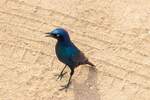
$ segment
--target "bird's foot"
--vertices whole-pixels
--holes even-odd
[[[68,91],[66,90],[70,87],[67,85],[63,85],[65,86],[60,86],[63,88],[59,89],[60,91],[65,90],[66,93]]]
[[[60,81],[67,72],[63,72],[65,73],[56,74],[55,76],[57,76],[57,80],[60,79]]]
[[[60,91],[65,90],[66,93],[71,83],[70,81],[67,85],[60,86],[63,88],[59,89]]]

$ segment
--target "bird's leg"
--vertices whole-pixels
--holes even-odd
[[[74,69],[72,68],[71,70],[69,79],[67,84],[61,87],[64,87],[59,90],[63,90],[66,89],[67,92],[67,88],[68,89],[71,82],[71,79],[74,73]]]
[[[61,80],[63,77],[67,72],[63,73],[63,72],[65,69],[67,65],[65,65],[65,66],[61,72],[58,76],[58,78],[56,78]]]

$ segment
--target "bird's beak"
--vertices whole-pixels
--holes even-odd
[[[46,34],[45,38],[46,37],[52,37],[52,35],[48,32],[44,34]]]

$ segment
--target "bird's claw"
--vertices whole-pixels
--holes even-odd
[[[59,89],[60,91],[65,90],[66,93],[71,83],[71,81],[66,85],[60,86],[63,88]]]
[[[64,73],[60,73],[58,76],[58,74],[54,75],[57,76],[57,80],[60,79],[60,81],[67,72]]]
[[[65,90],[66,93],[69,87],[68,83],[67,85],[61,86],[63,88],[59,89],[60,91]]]

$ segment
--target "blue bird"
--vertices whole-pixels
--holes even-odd
[[[74,74],[74,69],[78,66],[84,64],[89,64],[91,66],[96,66],[90,62],[87,57],[85,57],[84,53],[79,50],[73,43],[70,39],[68,32],[65,29],[61,28],[57,28],[55,29],[50,32],[46,33],[47,34],[46,37],[51,37],[56,39],[57,41],[55,48],[56,54],[58,58],[61,62],[65,64],[65,66],[58,77],[58,78],[62,79],[62,77],[63,77],[65,73],[63,73],[63,72],[67,65],[70,68],[71,72],[70,71],[70,76],[67,84],[64,86],[63,87],[61,90],[66,89],[68,88],[71,82],[72,75]]]

